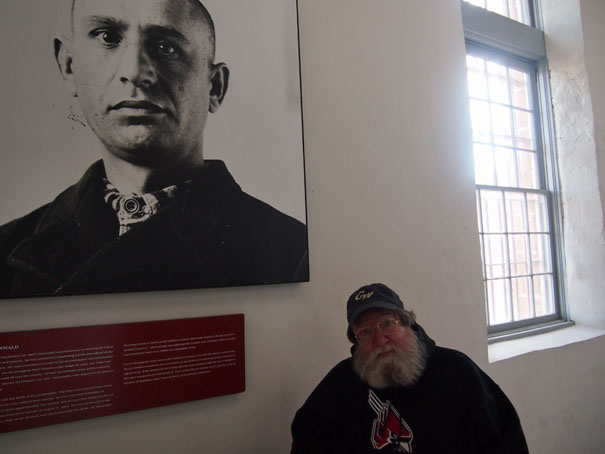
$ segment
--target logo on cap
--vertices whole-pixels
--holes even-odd
[[[373,291],[366,293],[365,294],[365,290],[362,290],[356,294],[355,299],[357,301],[365,299],[369,299],[374,293],[374,291]]]

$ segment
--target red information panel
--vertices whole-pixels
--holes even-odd
[[[81,327],[8,333],[0,333],[0,433],[132,411],[241,392],[245,391],[244,314],[222,316],[163,321]]]

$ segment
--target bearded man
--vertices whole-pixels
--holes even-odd
[[[292,454],[418,453],[447,453],[518,454],[529,453],[517,413],[505,394],[473,361],[461,352],[436,346],[416,321],[414,313],[406,310],[399,296],[386,285],[377,283],[364,286],[352,294],[347,303],[348,337],[353,344],[351,357],[337,364],[320,383],[297,413],[292,424]]]

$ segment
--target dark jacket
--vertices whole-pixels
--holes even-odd
[[[102,161],[92,165],[79,182],[62,193],[52,202],[19,219],[0,227],[0,297],[17,297],[228,286],[308,280],[307,234],[305,225],[243,192],[220,161],[207,161],[201,175],[188,185],[180,198],[171,203],[147,221],[118,238],[118,222],[115,214],[103,199],[105,173]]]
[[[342,361],[327,374],[297,413],[292,424],[292,454],[351,454],[374,453],[454,454],[526,454],[528,450],[522,429],[515,409],[499,387],[467,356],[457,351],[436,346],[418,325],[416,330],[424,341],[428,351],[427,367],[416,385],[395,388],[373,389],[359,379],[353,369],[351,357]]]

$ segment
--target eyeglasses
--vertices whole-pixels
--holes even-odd
[[[376,327],[383,335],[388,336],[395,334],[400,324],[400,321],[394,318],[387,318],[373,325],[370,325],[360,329],[354,334],[359,343],[366,343],[370,342],[373,338]]]

